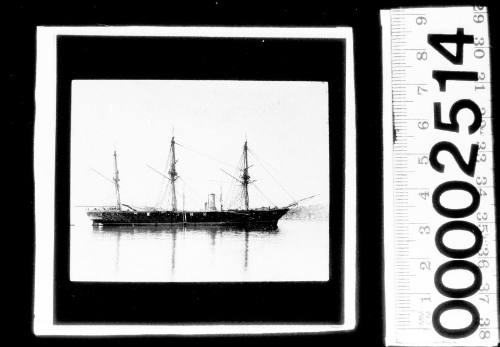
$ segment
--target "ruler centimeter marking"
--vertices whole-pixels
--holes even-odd
[[[383,43],[384,89],[384,212],[386,335],[386,344],[398,346],[494,346],[498,344],[498,305],[497,301],[496,236],[491,118],[490,64],[487,8],[479,6],[466,7],[393,9],[381,12]],[[437,247],[436,232],[450,225],[441,245]],[[460,250],[471,248],[477,240],[483,241],[473,254],[461,255]],[[450,129],[454,124],[451,108],[455,110],[456,128]],[[441,74],[434,71],[455,71],[452,75]],[[429,37],[441,44],[441,52],[438,44],[431,45]],[[478,204],[474,207],[474,195],[479,196]],[[441,126],[435,119],[439,110],[440,116]],[[460,44],[464,54],[460,60]],[[474,115],[475,104],[480,112]],[[481,232],[477,235],[472,234],[475,229]],[[443,250],[445,246],[456,251]],[[466,79],[463,72],[469,73]]]

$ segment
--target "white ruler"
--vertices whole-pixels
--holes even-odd
[[[382,12],[384,80],[384,171],[386,344],[398,346],[494,346],[498,344],[498,321],[496,253],[496,236],[491,119],[490,63],[487,8],[479,6],[467,7],[395,9]]]

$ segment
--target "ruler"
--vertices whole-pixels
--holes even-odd
[[[498,344],[498,323],[495,200],[494,202],[490,69],[490,50],[487,7],[464,7],[392,9],[381,12],[383,41],[384,97],[384,218],[386,344],[398,346],[494,346]]]

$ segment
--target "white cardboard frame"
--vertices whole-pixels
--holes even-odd
[[[41,336],[122,336],[145,335],[221,335],[309,333],[331,332],[353,330],[356,324],[356,272],[357,249],[356,244],[356,206],[356,144],[353,37],[351,28],[211,27],[164,27],[142,26],[117,26],[113,27],[37,27],[36,87],[35,92],[36,113],[35,119],[34,160],[35,196],[35,260],[33,329],[35,334]],[[340,325],[314,324],[239,324],[175,325],[161,324],[157,325],[135,324],[55,324],[54,319],[54,291],[53,287],[54,271],[54,217],[55,165],[57,36],[59,35],[100,36],[216,37],[267,38],[301,38],[344,39],[346,44],[345,133],[345,162],[344,271],[343,296],[344,300],[344,322]]]

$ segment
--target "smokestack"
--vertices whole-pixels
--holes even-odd
[[[215,199],[215,195],[216,194],[212,193],[210,195],[209,193],[208,208],[211,211],[216,211]]]

